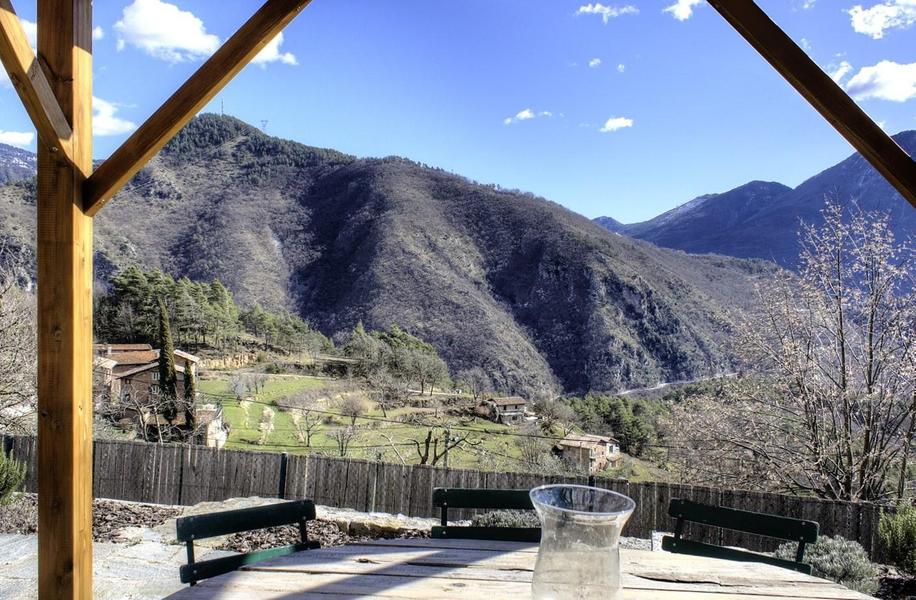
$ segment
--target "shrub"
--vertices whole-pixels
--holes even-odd
[[[886,548],[889,561],[901,571],[911,576],[916,576],[916,506],[901,507],[895,514],[883,513],[879,525],[879,536]]]
[[[516,527],[520,528],[531,527],[540,527],[540,522],[538,516],[533,511],[517,510],[498,510],[478,515],[472,518],[472,526],[481,527]]]
[[[282,374],[286,372],[286,371],[282,366],[277,363],[269,363],[265,368],[265,373],[270,374]]]
[[[831,580],[857,591],[868,594],[874,593],[878,587],[878,571],[859,542],[847,540],[841,537],[820,536],[815,544],[807,546],[804,560],[811,565],[814,576]],[[778,558],[795,560],[798,543],[788,542],[779,546],[774,554]]]
[[[0,450],[0,505],[4,505],[10,502],[14,492],[17,491],[25,479],[26,473],[26,464],[17,460]]]

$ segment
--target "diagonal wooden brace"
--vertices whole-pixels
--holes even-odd
[[[835,82],[752,0],[709,0],[710,4],[857,150],[890,182],[910,204],[916,207],[916,162],[858,106],[854,100]]]
[[[44,69],[29,44],[24,30],[10,0],[0,0],[0,58],[31,119],[36,127],[39,137],[50,147],[60,150],[68,161],[72,162],[72,129],[55,96]]]
[[[116,192],[135,174],[226,85],[290,22],[309,4],[311,0],[267,0],[263,6],[208,60],[120,147],[99,167],[84,184],[84,210],[91,216],[95,215]]]

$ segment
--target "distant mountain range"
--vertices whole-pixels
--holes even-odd
[[[14,182],[30,178],[35,175],[37,168],[37,158],[35,154],[19,148],[0,143],[0,185]]]
[[[796,267],[799,253],[798,234],[800,221],[814,225],[822,222],[819,212],[823,207],[827,197],[835,198],[850,206],[854,204],[864,210],[880,210],[890,214],[892,227],[899,239],[916,236],[916,210],[859,154],[855,154],[838,164],[807,180],[794,189],[778,183],[755,181],[726,192],[698,197],[646,222],[624,225],[608,217],[598,217],[595,222],[611,231],[648,241],[660,246],[696,253],[713,253],[737,257],[767,259],[789,268]],[[894,136],[895,140],[912,155],[916,154],[916,131],[907,131]]]
[[[481,365],[505,391],[526,394],[612,390],[693,378],[728,368],[733,359],[729,340],[735,312],[752,303],[754,284],[773,275],[773,264],[715,256],[692,256],[610,233],[580,215],[533,195],[508,192],[400,158],[361,159],[266,136],[257,129],[233,118],[205,115],[194,119],[97,217],[95,245],[97,284],[104,286],[112,272],[133,264],[199,280],[221,279],[243,304],[295,311],[328,335],[340,335],[362,320],[367,328],[385,328],[395,323],[435,344],[454,372]],[[5,245],[7,258],[24,276],[34,271],[35,186],[26,181],[0,187],[0,245]]]

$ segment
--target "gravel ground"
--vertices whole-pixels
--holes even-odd
[[[240,552],[245,552],[292,544],[299,542],[299,531],[297,526],[284,526],[275,528],[245,532],[230,536],[227,540],[219,549]],[[340,546],[349,543],[364,541],[370,538],[358,537],[352,537],[342,532],[336,524],[323,521],[313,521],[308,523],[308,534],[310,540],[319,541],[322,547]],[[408,531],[396,537],[400,539],[428,537],[428,533],[421,531]]]
[[[93,503],[93,541],[119,541],[115,533],[119,529],[130,526],[141,527],[154,527],[180,514],[180,508],[97,499]],[[13,502],[5,506],[0,506],[0,533],[23,534],[33,534],[37,532],[37,499],[35,494],[19,494]]]

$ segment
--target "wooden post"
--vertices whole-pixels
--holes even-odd
[[[91,0],[38,0],[38,55],[47,68],[49,83],[72,130],[71,163],[59,149],[39,138],[38,147],[37,268],[38,321],[38,515],[39,573],[38,590],[41,600],[64,599],[89,600],[92,596],[92,327],[92,219],[82,211],[82,186],[92,169],[91,99],[92,95],[91,24]]]

